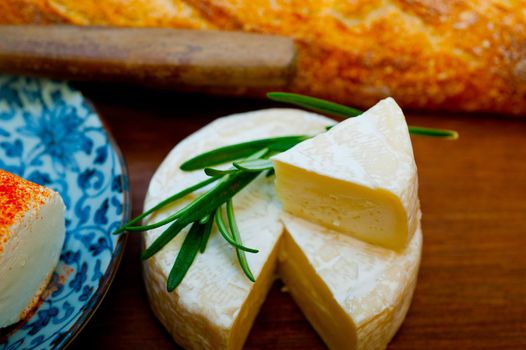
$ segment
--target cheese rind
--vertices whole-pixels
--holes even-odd
[[[382,101],[358,117],[348,119],[340,123],[327,132],[299,144],[293,148],[272,158],[276,172],[276,183],[278,194],[287,212],[371,243],[397,250],[403,249],[415,231],[419,218],[418,183],[417,172],[407,125],[403,114],[393,99],[389,98]]]
[[[0,329],[24,319],[39,301],[40,296],[46,287],[59,258],[65,235],[64,205],[58,193],[15,176],[4,171],[0,170],[0,306]]]

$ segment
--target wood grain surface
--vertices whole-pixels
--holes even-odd
[[[461,138],[455,142],[419,137],[412,137],[419,171],[421,200],[423,210],[424,252],[417,286],[412,305],[404,323],[388,349],[526,349],[526,122],[498,116],[486,115],[429,114],[407,113],[411,124],[457,129]],[[129,168],[134,214],[139,214],[149,180],[156,168],[171,148],[183,138],[215,118],[230,113],[277,106],[271,102],[217,98],[132,89],[120,86],[81,85],[80,87],[106,120],[123,152]],[[96,314],[72,345],[71,349],[172,349],[177,347],[150,311],[142,281],[138,237],[130,236],[121,267],[109,293]],[[305,319],[289,295],[281,291],[281,283],[277,282],[272,289],[253,327],[246,344],[246,349],[325,349],[324,345]]]
[[[290,37],[238,32],[204,31],[158,28],[120,28],[64,26],[0,25],[0,72],[11,73],[84,81],[118,81],[149,86],[176,88],[186,90],[205,89],[218,92],[223,95],[257,91],[287,87],[295,72],[296,46]]]

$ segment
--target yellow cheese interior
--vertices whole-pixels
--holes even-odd
[[[276,245],[262,269],[248,296],[239,313],[237,318],[234,323],[228,339],[227,349],[242,349],[249,332],[263,302],[275,279],[275,273],[277,262],[279,244]]]
[[[302,251],[286,231],[282,239],[282,248],[280,252],[279,274],[306,317],[330,349],[356,349],[357,333],[356,328],[350,316],[340,307],[327,286],[313,268]]]
[[[408,219],[404,208],[398,197],[386,190],[368,188],[355,183],[327,177],[289,164],[284,163],[278,160],[274,162],[276,173],[276,189],[286,211],[297,216],[332,229],[349,234],[367,242],[395,250],[399,250],[406,246],[409,238]]]

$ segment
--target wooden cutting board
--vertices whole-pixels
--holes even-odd
[[[415,296],[406,320],[388,349],[526,349],[526,122],[488,115],[431,114],[407,113],[410,124],[459,130],[460,139],[454,142],[413,136],[414,148],[420,176],[420,195],[423,212],[424,244],[423,258]],[[179,141],[218,116],[277,105],[269,102],[182,95],[127,89],[117,89],[96,85],[82,88],[110,125],[127,161],[130,175],[134,214],[139,214],[150,177],[171,148]],[[86,328],[72,345],[72,349],[172,349],[177,347],[150,311],[143,286],[139,256],[139,238],[131,235],[122,265],[108,296]],[[325,349],[323,344],[287,293],[283,293],[278,282],[271,291],[246,342],[246,349]]]

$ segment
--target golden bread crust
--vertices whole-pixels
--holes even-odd
[[[260,0],[129,0],[90,1],[56,0],[7,0],[0,5],[0,23],[47,23],[62,22],[86,25],[155,26],[202,29],[220,29],[279,34],[293,36],[299,44],[298,77],[292,82],[291,90],[334,100],[355,106],[366,107],[387,96],[392,96],[405,108],[436,110],[479,111],[526,115],[526,0],[447,0],[443,1],[421,0],[330,0],[282,1]]]

